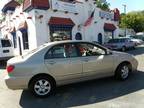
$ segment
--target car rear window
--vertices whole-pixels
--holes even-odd
[[[11,47],[11,44],[10,40],[1,40],[2,47]]]

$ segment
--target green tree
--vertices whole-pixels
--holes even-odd
[[[140,32],[144,31],[144,12],[132,12],[125,15],[123,13],[121,16],[120,27],[123,28],[131,28],[135,30],[135,32]]]
[[[105,10],[109,11],[110,10],[109,6],[111,5],[109,3],[105,1],[106,2],[102,2],[102,0],[95,0],[96,2],[97,7],[103,9],[101,10]]]
[[[24,0],[15,0],[19,3],[22,4]]]

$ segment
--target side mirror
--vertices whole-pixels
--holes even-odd
[[[112,55],[112,51],[108,50],[106,52],[107,55]]]

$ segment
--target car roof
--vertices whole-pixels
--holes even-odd
[[[127,37],[123,37],[121,38],[115,38],[110,40],[115,40],[126,39],[131,39]]]
[[[47,46],[52,45],[58,44],[69,43],[75,43],[84,42],[93,43],[89,41],[77,40],[65,40],[63,41],[56,41],[47,43],[44,45],[49,45]]]

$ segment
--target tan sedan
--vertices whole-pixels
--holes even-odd
[[[7,83],[8,88],[13,89],[29,89],[35,95],[41,97],[45,97],[51,94],[57,86],[63,85],[76,82],[99,78],[111,76],[115,76],[118,79],[124,80],[128,78],[129,74],[133,71],[137,69],[138,63],[135,58],[131,55],[126,53],[118,52],[111,51],[101,45],[83,41],[60,41],[58,42],[54,42],[45,44],[37,49],[30,52],[26,55],[13,58],[8,61],[7,66],[7,73],[8,73],[5,79],[6,85]]]

